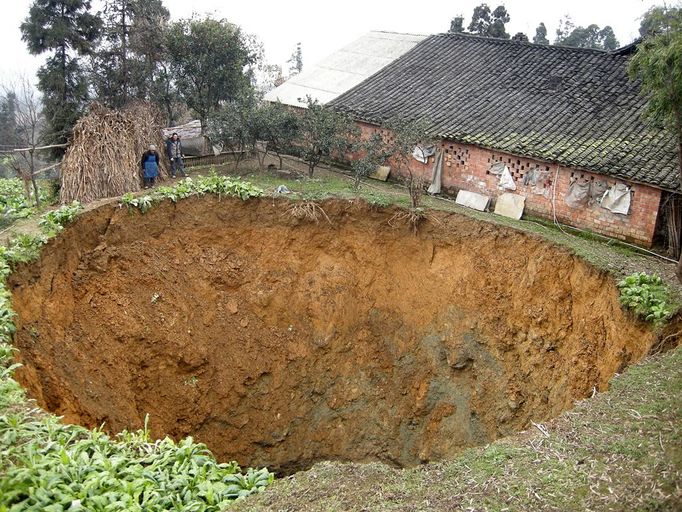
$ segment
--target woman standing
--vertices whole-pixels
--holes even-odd
[[[144,184],[144,188],[147,189],[154,186],[155,180],[159,172],[158,164],[159,166],[159,155],[155,145],[151,144],[148,150],[142,155],[141,165],[143,172]]]

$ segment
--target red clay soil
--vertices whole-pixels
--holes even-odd
[[[209,445],[219,459],[291,472],[323,459],[380,460],[403,466],[452,456],[465,447],[485,443],[554,416],[597,389],[604,390],[613,374],[645,355],[654,338],[649,329],[621,311],[613,280],[564,250],[521,233],[449,213],[422,223],[416,236],[409,225],[388,225],[397,208],[375,209],[362,203],[336,200],[321,203],[331,222],[315,223],[287,215],[288,202],[269,199],[242,201],[207,197],[162,204],[144,215],[108,204],[85,214],[45,248],[40,261],[17,270],[9,279],[18,316],[19,380],[44,408],[89,427],[105,424],[111,432],[140,427],[148,413],[153,435],[192,436]]]

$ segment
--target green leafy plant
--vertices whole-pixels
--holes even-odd
[[[659,276],[641,272],[632,274],[617,283],[620,293],[620,303],[632,311],[638,316],[655,324],[661,324],[671,317],[674,312],[670,299],[670,292]]]
[[[152,207],[153,203],[153,198],[151,195],[137,196],[131,193],[125,193],[121,198],[121,205],[126,206],[130,209],[135,208],[139,209],[143,214],[147,211]]]
[[[114,439],[98,430],[89,431],[77,426],[60,424],[54,415],[36,418],[27,413],[0,413],[0,430],[4,434],[0,443],[0,457],[11,462],[0,473],[0,510],[117,510],[162,511],[169,510],[220,511],[231,500],[242,498],[262,490],[273,481],[274,475],[265,469],[248,471],[244,475],[236,463],[217,463],[205,445],[194,442],[190,436],[177,443],[169,438],[153,442],[147,428],[134,432],[124,432]]]
[[[25,218],[35,212],[35,204],[33,199],[28,197],[21,179],[17,178],[2,178],[0,181],[0,217],[4,219],[12,219]],[[47,190],[42,185],[39,189],[41,203],[49,202],[52,197],[51,191]]]
[[[49,212],[41,216],[38,224],[41,229],[47,234],[53,235],[58,233],[63,230],[64,226],[73,221],[78,214],[82,211],[83,207],[78,201],[74,201],[70,204],[64,205],[57,209]]]
[[[131,193],[124,194],[121,198],[120,205],[133,209],[139,209],[143,214],[147,211],[156,203],[168,199],[174,202],[195,195],[215,194],[220,198],[224,196],[236,196],[243,200],[263,195],[263,190],[244,180],[217,175],[214,170],[209,176],[201,176],[195,179],[187,178],[172,187],[161,187],[153,191],[151,195],[137,196]]]
[[[249,469],[244,473],[236,462],[218,463],[206,446],[189,437],[178,442],[171,439],[152,440],[146,421],[143,429],[111,437],[98,430],[90,431],[79,426],[62,424],[56,416],[39,411],[28,401],[22,388],[12,377],[15,369],[11,339],[15,331],[14,314],[5,281],[15,263],[35,260],[43,245],[77,215],[82,206],[74,203],[44,215],[40,224],[44,233],[38,236],[20,235],[13,239],[8,246],[0,246],[0,461],[0,510],[81,510],[182,511],[217,512],[224,509],[228,502],[261,491],[275,479],[267,469]],[[223,178],[197,184],[188,180],[152,196],[137,197],[127,193],[121,200],[122,205],[146,211],[154,202],[197,194],[200,187],[211,192],[218,190],[244,198],[262,193],[250,184]]]

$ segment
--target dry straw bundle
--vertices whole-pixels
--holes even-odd
[[[92,105],[88,114],[80,119],[75,125],[72,140],[66,152],[61,168],[61,182],[60,201],[66,203],[76,200],[85,203],[102,198],[118,196],[128,192],[141,190],[141,174],[140,163],[143,153],[148,149],[150,144],[155,144],[160,156],[160,178],[165,179],[168,175],[168,167],[161,130],[162,124],[160,112],[153,106],[144,102],[137,102],[121,110],[111,110],[98,103]]]

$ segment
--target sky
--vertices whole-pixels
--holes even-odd
[[[163,0],[173,19],[188,17],[195,13],[203,15],[208,13],[241,26],[244,31],[255,35],[263,42],[268,63],[283,65],[287,69],[286,62],[295,49],[297,43],[301,42],[304,69],[371,30],[378,30],[420,34],[429,34],[447,31],[452,17],[458,15],[465,16],[465,27],[469,23],[473,9],[482,1],[424,0],[417,2],[396,1],[344,0],[337,2],[289,0],[261,0],[257,2],[225,0]],[[492,1],[487,3],[493,8],[502,2],[510,13],[511,20],[507,25],[507,33],[525,32],[531,39],[538,24],[544,22],[548,30],[548,37],[552,40],[560,18],[568,14],[576,25],[586,26],[593,23],[600,26],[611,25],[622,46],[637,38],[640,17],[651,6],[664,4],[663,0],[572,0],[568,2],[546,0],[540,1],[507,0],[503,2]],[[25,76],[34,82],[37,69],[46,59],[45,55],[36,57],[29,55],[21,38],[19,26],[28,13],[32,0],[4,0],[0,26],[0,42],[2,50],[0,61],[0,84]],[[102,0],[93,0],[94,9],[101,8]],[[676,5],[680,3],[668,1],[668,5]]]

